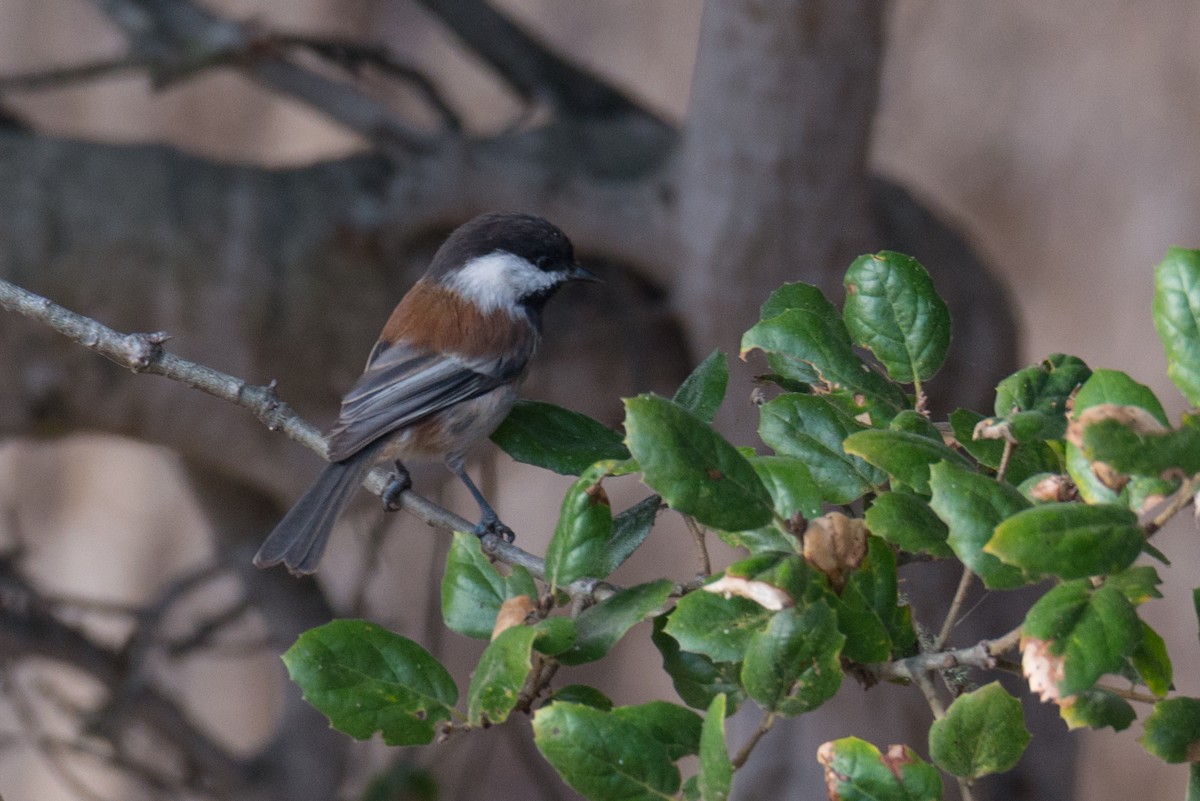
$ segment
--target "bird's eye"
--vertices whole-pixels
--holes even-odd
[[[548,271],[551,265],[551,261],[550,257],[544,255],[538,257],[535,261],[535,265],[539,270]]]

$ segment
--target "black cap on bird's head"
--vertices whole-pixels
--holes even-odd
[[[572,243],[560,229],[541,217],[512,212],[490,212],[478,216],[456,229],[438,250],[426,275],[461,294],[485,310],[517,305],[537,311],[560,285],[571,280],[597,281],[596,276],[576,263]]]

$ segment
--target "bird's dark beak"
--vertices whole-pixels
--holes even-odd
[[[574,262],[568,269],[567,274],[569,280],[573,280],[598,283],[604,282],[600,278],[590,271],[582,267],[578,262]]]

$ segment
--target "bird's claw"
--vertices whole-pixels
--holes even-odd
[[[493,534],[499,537],[506,543],[512,543],[515,538],[514,532],[506,525],[497,519],[493,518],[491,519],[485,518],[476,525],[473,531],[474,535],[480,538]]]
[[[400,510],[402,506],[400,499],[403,493],[412,488],[412,481],[410,473],[400,462],[396,462],[396,469],[380,495],[385,511],[392,512]]]

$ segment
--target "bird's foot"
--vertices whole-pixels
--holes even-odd
[[[403,508],[400,499],[401,495],[412,487],[412,479],[410,473],[401,462],[395,461],[396,470],[380,495],[385,511],[393,512]]]
[[[491,517],[485,516],[475,527],[473,532],[477,537],[482,538],[490,534],[494,534],[502,539],[505,543],[512,543],[515,538],[515,534],[508,526],[504,524],[496,517]]]

